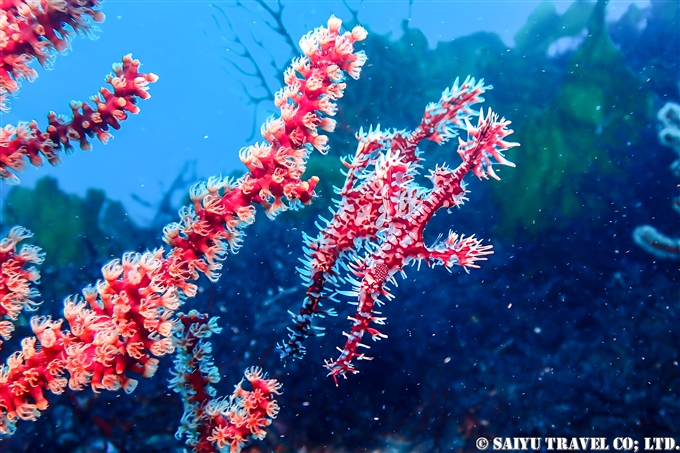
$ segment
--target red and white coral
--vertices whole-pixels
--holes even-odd
[[[4,340],[8,340],[14,330],[13,322],[17,320],[22,310],[34,311],[39,304],[34,300],[40,295],[34,285],[40,280],[40,274],[35,265],[42,263],[44,259],[44,255],[38,247],[30,245],[22,245],[21,249],[18,248],[19,243],[33,235],[23,227],[14,227],[0,243],[0,335]]]
[[[32,166],[41,166],[44,158],[52,165],[57,165],[60,161],[59,151],[70,152],[74,149],[70,141],[78,141],[82,150],[89,150],[91,146],[89,139],[96,136],[102,143],[107,143],[110,138],[109,128],[120,129],[120,122],[126,119],[128,113],[137,114],[139,110],[137,99],[149,99],[148,84],[157,81],[158,77],[151,73],[143,73],[139,71],[140,62],[127,55],[121,62],[113,65],[113,74],[107,76],[106,81],[112,85],[113,91],[102,87],[100,92],[91,98],[95,106],[86,103],[71,101],[72,117],[59,116],[53,112],[48,113],[48,126],[45,131],[41,131],[36,121],[19,123],[17,126],[7,125],[0,129],[0,178],[9,183],[18,183],[19,179],[16,174],[24,170],[29,162]]]
[[[311,201],[318,178],[301,180],[309,154],[314,147],[324,152],[327,140],[319,134],[318,126],[331,131],[335,122],[327,116],[335,113],[335,101],[342,96],[345,85],[342,78],[344,72],[356,77],[365,61],[363,53],[354,51],[354,43],[367,35],[360,26],[350,32],[340,33],[340,19],[331,17],[327,28],[321,27],[301,40],[305,56],[295,61],[285,77],[286,85],[275,97],[281,116],[268,120],[261,130],[266,142],[243,149],[240,156],[250,171],[238,180],[212,178],[193,187],[190,193],[192,205],[180,209],[180,221],[166,226],[162,238],[171,248],[137,253],[130,252],[104,266],[101,280],[83,290],[83,297],[69,297],[65,303],[64,315],[69,326],[68,330],[61,330],[63,321],[53,321],[49,318],[34,318],[31,324],[35,335],[22,341],[22,350],[13,354],[0,372],[0,433],[12,432],[18,419],[34,420],[47,405],[45,392],[61,393],[67,384],[75,391],[90,386],[95,392],[101,389],[133,391],[136,382],[129,374],[153,375],[157,367],[158,357],[172,352],[175,348],[170,337],[175,321],[174,313],[183,299],[195,296],[197,289],[195,282],[202,273],[214,281],[218,279],[225,255],[240,248],[243,228],[253,222],[256,204],[263,206],[269,216]],[[252,399],[243,394],[233,399],[247,411]],[[253,371],[253,392],[257,393],[260,380]],[[259,423],[250,422],[249,428],[257,435]],[[269,412],[274,413],[274,406],[268,405]]]
[[[71,102],[72,118],[67,118],[50,111],[46,130],[41,131],[36,121],[24,122],[15,125],[5,125],[0,131],[0,179],[9,183],[19,183],[18,174],[28,165],[41,166],[44,158],[53,166],[60,162],[59,151],[69,152],[73,150],[70,141],[78,141],[81,149],[88,150],[92,147],[88,139],[96,136],[104,144],[110,139],[109,128],[118,129],[129,113],[138,114],[137,99],[149,99],[148,84],[158,80],[157,75],[139,72],[140,63],[127,54],[122,62],[113,65],[113,73],[105,79],[112,85],[114,91],[104,88],[91,98],[95,106],[75,101]],[[34,81],[38,73],[31,65],[35,59],[45,68],[49,65],[56,52],[63,52],[68,48],[70,38],[74,33],[92,35],[93,23],[104,21],[104,15],[99,9],[99,0],[0,0],[0,97],[0,112],[8,112],[7,97],[18,92],[22,80]]]
[[[263,439],[266,434],[265,429],[278,414],[279,407],[274,398],[280,393],[281,387],[280,383],[274,379],[268,379],[259,368],[255,367],[245,370],[245,380],[250,389],[244,388],[245,383],[242,379],[229,398],[216,398],[216,389],[212,386],[220,381],[220,374],[213,362],[211,343],[207,340],[214,334],[218,334],[221,330],[216,323],[218,318],[212,318],[192,310],[188,315],[180,314],[175,336],[173,340],[177,348],[171,388],[182,396],[184,407],[182,423],[176,434],[177,439],[186,438],[186,442],[195,452],[226,451],[237,453],[252,439]]]
[[[43,66],[50,64],[55,52],[63,52],[68,49],[70,37],[75,33],[91,35],[93,28],[92,22],[103,22],[105,15],[99,10],[100,2],[96,0],[0,0],[0,53],[3,57],[0,61],[0,110],[3,110],[6,93],[15,94],[19,89],[21,80],[25,79],[30,82],[38,76],[36,70],[29,65],[36,59]]]

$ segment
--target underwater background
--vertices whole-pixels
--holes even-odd
[[[243,248],[226,260],[220,282],[199,281],[199,295],[185,306],[219,317],[222,333],[213,338],[213,355],[223,377],[217,389],[228,394],[247,366],[259,365],[284,385],[279,414],[265,439],[248,447],[249,451],[324,452],[479,451],[474,441],[480,437],[676,437],[680,442],[680,251],[680,213],[672,209],[680,192],[676,160],[680,158],[680,140],[664,144],[659,137],[665,126],[656,114],[668,103],[680,103],[680,1],[620,2],[428,2],[109,2],[102,6],[107,18],[93,40],[74,37],[70,51],[10,99],[12,111],[1,115],[2,125],[42,118],[50,109],[66,113],[70,99],[85,99],[99,87],[112,62],[130,52],[161,79],[150,87],[151,96],[106,146],[95,142],[92,152],[77,151],[56,168],[28,169],[18,187],[2,183],[2,231],[21,224],[36,234],[30,241],[44,248],[39,314],[60,318],[63,299],[98,279],[103,264],[126,251],[158,247],[163,226],[176,218],[192,184],[217,174],[238,176],[244,171],[237,150],[260,139],[258,126],[274,111],[271,101],[300,36],[337,14],[349,29],[357,22],[370,32],[358,46],[369,58],[359,81],[349,80],[327,156],[312,155],[306,173],[321,178],[313,204],[270,220],[263,215],[247,230]],[[335,185],[342,184],[340,157],[354,153],[360,127],[413,128],[419,123],[426,105],[439,99],[442,90],[469,75],[493,85],[484,103],[512,121],[512,140],[522,144],[505,155],[517,167],[498,170],[501,181],[480,181],[468,175],[469,201],[460,209],[438,215],[425,232],[430,242],[450,229],[484,238],[495,252],[477,270],[447,272],[442,267],[410,269],[383,310],[387,339],[370,345],[374,360],[360,363],[361,372],[335,384],[322,365],[340,343],[352,305],[334,305],[340,316],[323,319],[327,335],[308,340],[305,358],[282,363],[276,349],[306,293],[296,269],[303,254],[303,232],[315,235],[318,215],[327,214]],[[142,379],[134,394],[65,390],[34,423],[20,422],[14,436],[0,440],[0,452],[181,452],[185,447],[173,437],[182,414],[182,400],[166,387],[172,360],[165,358],[153,379]],[[640,225],[653,225],[675,245],[675,253],[656,255],[636,245],[632,234]],[[421,147],[428,166],[460,162],[453,143]],[[31,331],[25,313],[12,340],[3,345],[4,360]]]

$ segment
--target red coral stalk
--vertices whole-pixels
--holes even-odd
[[[70,38],[74,33],[91,35],[93,28],[91,22],[102,22],[106,16],[100,11],[99,0],[0,0],[0,53],[3,57],[0,61],[0,108],[2,107],[5,93],[15,94],[19,89],[19,82],[23,79],[33,81],[37,76],[37,72],[29,66],[35,58],[43,66],[47,66],[51,61],[55,51],[62,52],[68,48]]]
[[[14,330],[13,321],[16,321],[23,310],[33,311],[37,308],[38,304],[34,299],[40,295],[33,285],[39,281],[40,273],[34,265],[40,264],[44,259],[44,255],[37,246],[24,245],[18,250],[18,244],[25,239],[30,238],[33,234],[21,227],[14,227],[0,243],[0,320],[0,335],[4,340],[8,340]]]
[[[159,357],[175,350],[171,338],[175,312],[183,298],[193,297],[198,290],[194,282],[202,273],[215,282],[227,253],[240,247],[243,228],[253,222],[256,204],[263,206],[270,217],[285,209],[310,202],[318,178],[301,180],[312,147],[325,152],[327,137],[318,134],[318,126],[328,131],[334,128],[335,101],[342,96],[345,85],[342,80],[344,71],[357,78],[366,59],[363,53],[354,51],[353,44],[367,36],[364,28],[356,27],[350,32],[340,33],[341,21],[332,16],[326,29],[322,27],[302,38],[301,43],[305,56],[295,60],[285,75],[286,86],[277,93],[275,102],[281,111],[280,117],[268,120],[261,130],[266,143],[256,144],[241,151],[241,158],[250,171],[237,181],[215,177],[191,188],[192,205],[180,209],[180,221],[164,228],[164,240],[171,248],[166,251],[162,248],[142,253],[126,253],[121,260],[113,260],[102,268],[103,279],[83,290],[83,297],[69,297],[65,303],[64,316],[70,328],[61,331],[62,321],[53,321],[49,318],[34,318],[31,323],[35,336],[23,340],[21,351],[14,353],[0,371],[0,433],[13,432],[17,419],[34,420],[48,404],[44,392],[61,393],[66,385],[75,390],[90,386],[95,392],[103,389],[132,391],[137,383],[129,374],[154,375]]]
[[[37,166],[42,165],[44,157],[53,166],[60,162],[59,151],[69,152],[73,150],[70,141],[78,141],[81,149],[88,151],[91,147],[89,139],[95,136],[105,144],[110,137],[109,128],[120,129],[120,121],[127,119],[127,113],[135,114],[140,110],[136,105],[138,99],[149,99],[148,84],[156,81],[158,76],[139,72],[139,62],[128,55],[123,58],[123,62],[113,65],[113,75],[109,75],[106,81],[113,86],[113,91],[103,87],[92,99],[94,106],[75,101],[71,102],[72,118],[68,119],[50,112],[48,116],[48,128],[44,131],[40,130],[36,121],[5,126],[0,132],[0,179],[10,183],[19,183],[16,173],[23,171],[28,163]],[[23,78],[31,82],[38,76],[31,64],[36,58],[43,67],[49,66],[56,52],[62,52],[68,49],[70,38],[74,33],[92,35],[93,27],[92,22],[102,22],[105,16],[99,9],[99,0],[0,0],[0,112],[7,112],[6,99],[8,94],[17,94]]]
[[[51,165],[57,165],[60,161],[59,151],[71,152],[73,148],[70,141],[78,141],[82,150],[89,150],[91,146],[89,138],[96,136],[102,143],[106,143],[113,136],[108,132],[109,128],[120,129],[120,122],[127,118],[127,113],[138,114],[137,99],[149,99],[148,84],[159,80],[154,73],[139,73],[140,62],[128,55],[123,58],[122,63],[113,64],[113,72],[105,80],[113,86],[113,92],[106,88],[101,88],[100,93],[91,98],[95,106],[75,101],[71,101],[72,117],[68,119],[53,112],[49,112],[48,119],[49,125],[44,132],[39,129],[36,120],[29,123],[20,123],[16,126],[6,125],[0,132],[0,178],[9,183],[18,183],[19,179],[15,173],[23,171],[29,162],[35,166],[41,166],[45,157]]]
[[[213,362],[212,353],[212,346],[208,339],[213,333],[218,334],[221,330],[216,323],[218,318],[212,318],[192,310],[188,315],[180,313],[175,336],[173,340],[177,348],[171,388],[182,396],[184,407],[182,423],[175,436],[179,439],[185,437],[189,446],[197,453],[209,453],[228,450],[232,453],[238,453],[252,439],[263,439],[266,433],[265,429],[278,414],[279,408],[274,398],[280,393],[281,385],[274,379],[267,379],[260,368],[250,368],[245,371],[245,379],[252,390],[244,389],[244,380],[239,383],[229,398],[216,398],[216,389],[212,386],[220,381],[220,374]]]

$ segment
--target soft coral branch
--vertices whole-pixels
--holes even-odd
[[[266,433],[265,429],[278,414],[279,407],[274,399],[276,395],[280,394],[281,386],[275,379],[267,379],[260,368],[250,368],[246,370],[244,379],[236,387],[232,395],[227,398],[218,398],[214,384],[220,381],[220,374],[212,359],[212,345],[208,339],[214,334],[218,334],[221,330],[216,324],[217,319],[192,311],[188,314],[179,313],[173,341],[177,349],[174,365],[173,376],[170,382],[172,390],[181,395],[184,405],[184,412],[181,425],[176,434],[177,439],[186,438],[186,442],[196,453],[204,453],[228,450],[232,453],[237,453],[252,439],[263,439]]]
[[[29,65],[36,59],[41,65],[46,66],[50,63],[55,51],[62,52],[68,48],[70,36],[74,33],[91,34],[93,29],[92,22],[102,22],[105,16],[100,10],[100,2],[96,0],[0,0],[0,53],[3,57],[0,61],[0,108],[5,92],[15,94],[19,89],[19,84],[22,79],[31,81],[37,77],[37,71]]]
[[[75,391],[90,385],[94,392],[103,389],[132,391],[137,383],[130,375],[152,376],[156,370],[159,357],[174,351],[171,335],[176,322],[175,312],[184,298],[195,297],[197,290],[196,281],[202,274],[214,282],[219,278],[222,264],[228,253],[239,250],[243,235],[242,229],[253,222],[258,203],[272,217],[285,209],[311,202],[318,179],[301,180],[311,149],[326,151],[327,137],[320,134],[318,128],[332,132],[336,100],[343,95],[345,73],[357,78],[366,59],[362,52],[355,52],[353,44],[365,38],[366,32],[361,26],[341,34],[341,20],[331,16],[327,28],[322,27],[303,37],[300,44],[305,55],[295,60],[285,75],[286,86],[276,94],[275,103],[280,110],[280,117],[270,118],[261,129],[265,141],[243,149],[239,155],[249,171],[238,180],[212,178],[193,187],[189,193],[193,204],[180,209],[180,220],[165,227],[162,238],[170,249],[160,248],[142,253],[129,252],[103,266],[101,280],[83,290],[83,297],[70,297],[65,301],[64,315],[69,329],[62,330],[63,322],[43,317],[33,318],[31,325],[35,336],[24,339],[21,351],[15,352],[0,370],[0,434],[13,432],[17,419],[34,420],[47,405],[46,392],[61,393],[67,385]]]
[[[51,111],[48,116],[48,126],[45,131],[41,131],[36,121],[16,125],[6,125],[0,132],[0,178],[9,183],[18,183],[19,179],[16,174],[24,170],[29,162],[32,166],[42,166],[44,158],[54,166],[60,162],[60,151],[70,152],[74,149],[70,141],[77,141],[81,149],[88,150],[92,147],[89,139],[96,136],[102,143],[107,143],[112,135],[108,132],[110,128],[120,130],[120,122],[127,118],[128,113],[135,114],[139,112],[138,99],[149,99],[148,84],[157,81],[158,77],[152,73],[143,73],[139,71],[140,62],[127,55],[121,62],[113,65],[113,73],[106,77],[106,81],[111,84],[113,91],[102,87],[100,92],[92,97],[93,105],[75,101],[71,102],[72,116],[70,120]]]
[[[31,245],[24,245],[19,249],[19,244],[24,240],[33,236],[29,231],[21,227],[15,227],[9,233],[7,237],[0,241],[0,304],[0,335],[4,340],[8,340],[14,330],[13,322],[17,320],[23,310],[33,311],[37,309],[38,303],[35,299],[40,295],[33,285],[39,281],[40,274],[36,266],[44,261],[44,255],[39,248]]]

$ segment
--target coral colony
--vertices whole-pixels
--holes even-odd
[[[643,249],[659,258],[680,259],[680,237],[675,238],[667,236],[659,231],[655,227],[648,225],[643,225],[636,228],[633,233],[633,238],[637,245]],[[670,169],[676,177],[680,177],[680,105],[670,102],[663,106],[657,115],[662,127],[659,133],[659,140],[662,145],[672,148],[679,157],[672,162]],[[673,209],[680,214],[680,196],[676,196],[673,200]]]
[[[334,131],[337,103],[345,88],[344,72],[357,79],[367,58],[353,46],[368,35],[361,26],[341,33],[341,20],[331,16],[327,25],[305,35],[299,43],[304,55],[294,60],[284,74],[285,85],[274,98],[281,115],[268,119],[261,129],[265,141],[242,149],[239,156],[249,171],[237,180],[214,177],[191,188],[191,205],[179,209],[180,220],[163,228],[164,247],[142,253],[129,252],[103,266],[101,280],[83,289],[82,296],[69,296],[64,301],[63,321],[37,315],[29,321],[35,336],[26,338],[0,369],[0,433],[13,434],[18,419],[35,420],[48,406],[46,392],[61,394],[67,385],[73,390],[134,390],[137,382],[132,375],[153,376],[161,356],[176,353],[171,388],[183,397],[185,411],[178,433],[195,452],[238,451],[251,439],[262,438],[279,409],[275,399],[282,386],[257,368],[249,368],[231,396],[219,399],[213,386],[220,376],[212,360],[209,338],[220,331],[215,319],[194,311],[184,314],[175,311],[198,291],[195,282],[201,274],[217,282],[224,258],[240,248],[244,227],[254,222],[257,204],[270,216],[312,202],[318,178],[302,179],[312,149],[326,153],[328,138],[318,130]],[[348,168],[337,211],[316,239],[307,239],[307,262],[301,271],[308,284],[307,297],[290,339],[280,347],[284,356],[300,356],[304,339],[310,335],[312,318],[321,314],[320,301],[326,297],[325,281],[350,283],[354,288],[336,294],[357,299],[358,308],[342,355],[326,364],[334,378],[355,371],[352,360],[368,358],[357,351],[364,332],[376,340],[385,336],[371,325],[383,323],[374,307],[390,297],[387,285],[405,265],[417,262],[472,268],[492,252],[476,238],[453,234],[429,247],[423,243],[423,230],[436,211],[462,205],[466,191],[462,179],[469,171],[481,178],[496,177],[491,160],[510,166],[501,153],[516,144],[505,142],[508,122],[490,111],[479,115],[476,127],[468,120],[488,85],[468,79],[444,92],[440,101],[427,107],[421,124],[411,132],[374,129],[358,133],[359,147]],[[17,182],[16,174],[28,164],[40,165],[43,158],[56,165],[59,151],[70,151],[70,141],[79,141],[81,149],[89,149],[89,137],[107,141],[109,127],[118,129],[128,113],[138,113],[137,99],[148,99],[148,83],[157,81],[156,75],[139,72],[139,62],[127,55],[108,79],[114,92],[104,88],[93,99],[95,106],[72,102],[72,120],[49,114],[49,126],[43,133],[35,122],[4,127],[0,140],[0,173],[6,182]],[[20,79],[32,80],[37,73],[28,66],[35,58],[41,64],[66,47],[70,33],[87,33],[89,20],[103,21],[97,2],[3,0],[0,21],[0,49],[5,56],[0,67],[0,88],[3,98],[17,92]],[[22,227],[14,227],[0,244],[0,334],[7,340],[21,311],[37,309],[39,293],[33,286],[41,277],[36,267],[45,258],[38,247],[20,244],[32,234]],[[455,169],[439,166],[430,171],[431,189],[421,187],[413,180],[422,162],[417,146],[424,138],[441,144],[457,135],[455,128],[465,130],[468,140],[459,139],[458,153],[464,161]],[[349,273],[340,277],[340,267]]]

